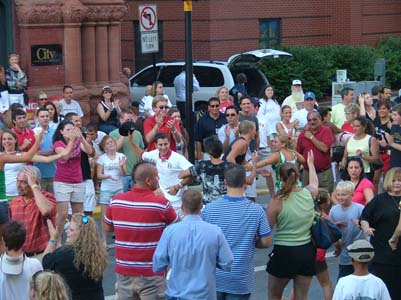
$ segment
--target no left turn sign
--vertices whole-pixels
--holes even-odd
[[[158,30],[157,25],[157,10],[156,5],[140,5],[139,7],[139,11],[140,31],[143,32],[156,31]]]

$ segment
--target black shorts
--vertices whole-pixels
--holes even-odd
[[[328,267],[326,261],[316,261],[315,259],[315,268],[316,274],[320,273],[328,269]]]
[[[281,278],[288,278],[293,279],[297,275],[308,276],[312,276],[316,274],[315,269],[315,264],[316,250],[312,243],[309,243],[304,245],[298,246],[287,246],[275,245],[273,251],[269,254],[270,260],[267,264],[266,271],[270,274],[276,277]]]
[[[0,225],[3,224],[7,223],[9,221],[8,206],[8,202],[6,201],[1,201],[0,204]]]

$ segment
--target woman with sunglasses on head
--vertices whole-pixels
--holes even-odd
[[[51,271],[45,271],[40,271],[34,274],[30,282],[30,291],[29,300],[71,300],[69,289],[64,279],[58,274]]]
[[[115,129],[119,128],[119,120],[118,116],[121,111],[120,106],[120,101],[114,98],[111,88],[109,86],[105,86],[102,91],[101,97],[100,101],[97,106],[97,113],[99,117],[98,129],[108,134]]]
[[[72,214],[70,225],[67,231],[66,245],[56,249],[56,241],[58,238],[58,231],[49,220],[48,223],[50,238],[48,245],[44,252],[43,263],[44,269],[48,269],[56,272],[62,275],[66,281],[71,291],[73,300],[104,300],[104,296],[102,284],[103,274],[107,266],[107,255],[106,250],[103,246],[97,230],[97,225],[93,219],[80,213]]]

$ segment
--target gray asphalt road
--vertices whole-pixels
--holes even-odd
[[[256,249],[254,261],[255,271],[255,285],[251,299],[256,300],[267,299],[267,274],[265,270],[267,259],[267,255],[270,251],[270,249]],[[114,299],[114,288],[115,282],[114,263],[115,259],[114,254],[113,241],[110,234],[109,239],[109,243],[111,247],[108,252],[110,256],[110,263],[104,276],[103,283],[105,295],[107,300],[111,300]],[[338,265],[337,258],[332,257],[330,249],[328,253],[327,263],[329,268],[330,277],[334,285],[335,284],[338,272]],[[270,197],[264,189],[264,185],[262,181],[258,179],[258,190],[260,194],[255,201],[264,207],[266,207],[270,199]],[[314,277],[309,293],[309,300],[320,300],[324,298],[319,284]],[[285,290],[284,294],[287,298],[292,285],[290,283]]]

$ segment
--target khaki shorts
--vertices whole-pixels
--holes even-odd
[[[128,276],[117,274],[116,291],[117,296],[116,299],[121,300],[153,300],[166,299],[165,295],[166,289],[166,280],[164,276],[152,276],[148,277],[142,276]]]
[[[56,198],[57,202],[64,202],[83,203],[85,198],[85,183],[70,183],[54,182],[54,194]]]

